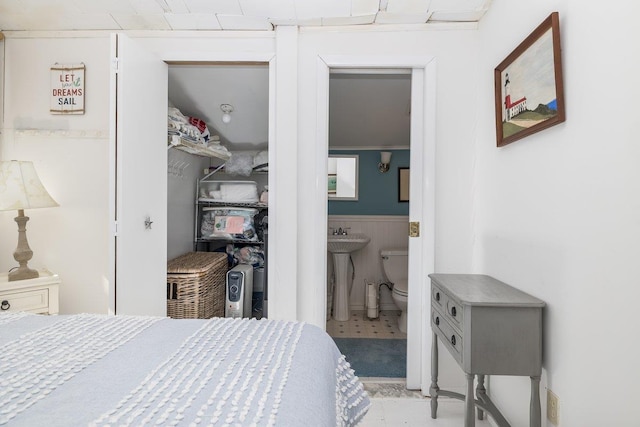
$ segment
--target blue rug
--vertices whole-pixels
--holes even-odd
[[[351,365],[354,370],[356,375],[360,377],[379,377],[402,378],[406,377],[406,351],[407,343],[406,339],[380,339],[358,338],[333,338],[342,354],[345,355],[346,359]]]

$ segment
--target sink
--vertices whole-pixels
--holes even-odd
[[[350,235],[327,235],[327,250],[332,253],[335,277],[335,288],[333,294],[333,316],[335,320],[342,321],[346,321],[350,319],[349,308],[349,297],[351,289],[353,283],[348,276],[348,269],[350,262],[351,253],[359,250],[365,247],[370,241],[370,237],[359,233],[355,233]]]
[[[363,234],[354,234],[348,235],[329,235],[327,241],[327,248],[330,253],[350,253],[363,248],[369,243],[370,237]]]

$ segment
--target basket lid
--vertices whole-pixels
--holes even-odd
[[[167,273],[196,273],[205,271],[210,269],[221,261],[227,259],[227,254],[219,252],[190,252],[175,258],[168,261],[167,266]]]

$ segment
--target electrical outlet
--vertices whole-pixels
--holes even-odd
[[[551,390],[547,389],[547,418],[550,422],[556,426],[558,426],[559,422],[559,400],[558,396],[554,394]]]

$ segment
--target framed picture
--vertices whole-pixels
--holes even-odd
[[[559,12],[554,12],[543,22],[506,58],[495,69],[495,105],[497,146],[500,147],[565,121],[559,25]]]
[[[328,174],[328,194],[331,195],[335,195],[337,191],[337,175],[335,174]]]
[[[398,168],[398,202],[409,202],[409,188],[410,168]]]

